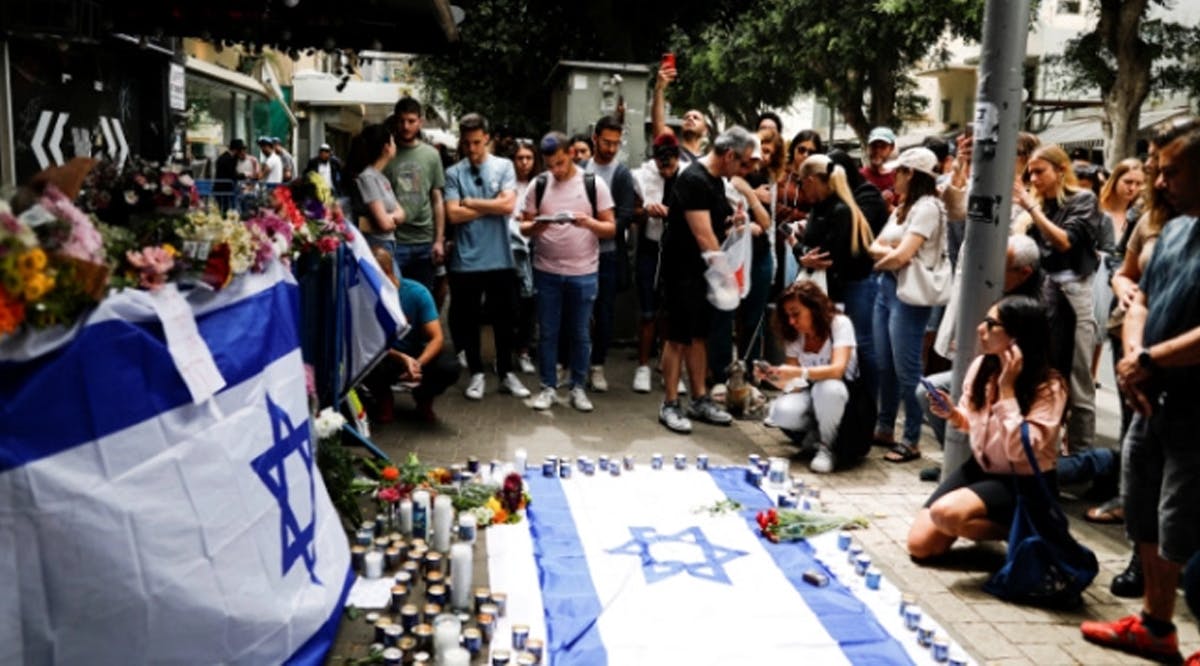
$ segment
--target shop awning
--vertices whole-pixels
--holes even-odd
[[[1102,116],[1095,115],[1060,123],[1048,128],[1038,135],[1043,144],[1056,144],[1068,150],[1075,148],[1097,148],[1103,146],[1105,138],[1102,126]],[[1163,121],[1191,113],[1187,108],[1144,110],[1140,116],[1138,136],[1143,139],[1155,125]]]

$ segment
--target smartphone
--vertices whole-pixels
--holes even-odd
[[[662,53],[660,68],[666,69],[668,68],[673,69],[676,67],[675,54],[671,52]]]
[[[826,587],[829,583],[829,578],[824,574],[814,569],[810,569],[805,571],[802,575],[804,581],[816,587]]]
[[[937,387],[925,377],[921,377],[920,381],[926,389],[931,400],[935,402],[940,408],[946,411],[951,411],[951,407],[947,401],[942,397],[941,393]]]

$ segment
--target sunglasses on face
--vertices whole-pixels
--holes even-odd
[[[983,321],[989,332],[998,327],[1004,331],[1004,325],[999,321],[991,317],[985,317]]]
[[[470,172],[473,178],[476,187],[482,188],[483,184],[480,172],[478,166],[472,164],[470,167]]]

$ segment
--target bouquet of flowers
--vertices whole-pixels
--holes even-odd
[[[97,215],[104,222],[126,227],[139,215],[151,214],[164,209],[186,209],[200,206],[200,199],[193,178],[178,165],[162,165],[132,155],[120,169],[109,160],[97,164],[84,179],[79,201],[82,208]]]
[[[833,530],[864,528],[868,523],[864,517],[849,518],[826,513],[787,509],[772,509],[757,512],[756,518],[762,535],[773,542],[801,540]]]

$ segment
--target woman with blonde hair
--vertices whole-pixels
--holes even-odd
[[[1070,407],[1067,428],[1069,451],[1073,453],[1090,449],[1095,439],[1095,388],[1091,373],[1091,357],[1097,335],[1097,326],[1094,315],[1092,282],[1099,263],[1097,244],[1100,222],[1096,196],[1091,191],[1078,188],[1072,164],[1066,152],[1056,144],[1037,148],[1032,154],[1027,167],[1030,190],[1014,185],[1013,202],[1024,209],[1030,223],[1027,233],[1037,241],[1041,250],[1041,266],[1048,276],[1044,301],[1053,307],[1060,302],[1074,312],[1075,322],[1069,369]],[[1057,353],[1054,358],[1067,359],[1066,353]]]
[[[825,270],[828,295],[833,302],[841,304],[853,324],[863,365],[863,376],[868,386],[874,389],[876,383],[872,336],[872,324],[875,290],[872,272],[874,262],[868,250],[875,237],[866,218],[853,196],[846,170],[827,155],[810,155],[800,166],[797,172],[806,199],[812,203],[802,246],[798,245],[794,250],[802,267],[809,270]]]

